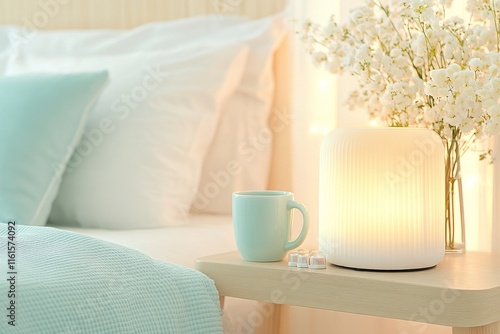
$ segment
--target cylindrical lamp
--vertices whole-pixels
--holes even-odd
[[[321,146],[320,161],[319,230],[319,246],[321,251],[325,253],[329,262],[337,265],[361,269],[378,270],[400,270],[421,269],[434,266],[444,257],[445,247],[445,203],[444,148],[440,137],[434,132],[426,129],[410,128],[370,128],[366,129],[336,129],[326,136]]]

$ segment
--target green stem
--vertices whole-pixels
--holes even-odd
[[[456,224],[462,222],[463,210],[461,202],[460,203],[460,217],[456,217],[455,214],[455,202],[454,198],[455,194],[455,186],[458,180],[459,194],[461,196],[460,178],[460,168],[459,161],[461,153],[460,142],[461,132],[457,129],[452,129],[452,138],[445,142],[446,151],[445,164],[445,176],[446,180],[445,201],[445,232],[446,248],[450,250],[455,249],[458,235],[456,235]],[[455,220],[460,218],[460,222]],[[460,196],[459,200],[462,201]]]
[[[492,8],[493,15],[493,19],[495,27],[497,43],[497,52],[500,52],[500,30],[499,30],[497,14],[495,1],[493,1],[492,4],[493,10]]]

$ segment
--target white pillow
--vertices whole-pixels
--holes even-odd
[[[40,31],[30,39],[18,44],[18,53],[41,57],[115,55],[133,52],[140,50],[145,52],[187,48],[222,47],[236,43],[244,43],[249,45],[249,58],[240,85],[223,106],[221,119],[214,139],[204,163],[198,194],[193,203],[193,210],[197,212],[218,213],[226,214],[231,212],[231,196],[234,191],[253,189],[264,189],[267,185],[271,159],[271,132],[268,128],[268,119],[274,95],[273,66],[273,53],[281,43],[286,31],[281,15],[255,20],[238,17],[216,15],[197,17],[181,20],[148,24],[131,30],[90,30]],[[11,30],[10,40],[21,40]],[[4,30],[0,29],[0,35],[8,33]]]
[[[50,223],[55,224],[116,229],[155,227],[183,223],[198,185],[202,164],[215,130],[220,114],[221,106],[239,83],[249,49],[243,45],[228,47],[189,48],[167,52],[139,52],[126,54],[89,57],[41,57],[22,50],[12,57],[6,72],[17,73],[52,71],[63,72],[108,69],[110,77],[110,83],[90,116],[83,138],[69,163],[49,219]]]
[[[129,30],[112,29],[58,30],[39,30],[27,36],[22,27],[10,26],[0,26],[0,42],[8,39],[10,47],[9,51],[29,52],[34,56],[50,57],[55,56],[79,56],[116,55],[139,51],[163,51],[204,44],[224,46],[231,44],[244,42],[249,36],[256,34],[249,28],[258,29],[258,26],[269,26],[271,22],[277,20],[278,16],[254,21],[243,17],[231,16],[208,15],[170,21],[148,23]],[[233,29],[239,30],[227,35],[227,31]]]
[[[203,213],[231,214],[232,192],[244,190],[265,189],[268,182],[272,150],[272,133],[268,124],[274,96],[274,84],[273,61],[274,53],[283,40],[285,29],[282,19],[274,17],[236,25],[229,29],[216,33],[221,39],[226,38],[231,40],[245,37],[250,47],[249,59],[240,84],[238,88],[223,107],[221,119],[213,142],[204,163],[198,193],[193,203],[193,211]]]

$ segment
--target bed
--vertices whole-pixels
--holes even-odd
[[[0,151],[0,156],[21,159],[23,169],[3,167],[2,171],[14,176],[0,184],[0,191],[9,191],[15,195],[0,198],[0,218],[4,221],[28,222],[33,228],[103,241],[123,252],[134,250],[158,263],[173,264],[176,271],[187,266],[188,273],[193,275],[194,260],[200,256],[235,250],[231,218],[231,192],[245,189],[291,189],[289,90],[287,28],[283,15],[287,1],[178,0],[66,1],[1,1],[0,7],[0,74],[6,77],[21,77],[21,81],[0,83],[2,87],[17,87],[25,94],[29,92],[31,107],[48,103],[47,113],[53,112],[57,123],[30,113],[37,122],[23,132],[31,137]],[[223,320],[225,333],[241,332],[255,307],[253,303],[228,299],[225,303]],[[34,75],[54,75],[42,80],[57,81],[58,91],[39,94],[40,86],[30,86]],[[79,99],[78,112],[70,116],[64,112],[75,99],[75,89]],[[50,156],[49,160],[31,152],[34,146]],[[12,209],[18,200],[25,209],[20,213]],[[91,78],[70,76],[76,73],[93,73]],[[22,183],[23,193],[16,195],[20,180],[30,180]],[[270,332],[265,323],[254,331]],[[68,322],[66,332],[79,333]],[[50,105],[62,97],[65,104]],[[49,186],[39,195],[43,181]],[[38,194],[31,198],[25,192]]]

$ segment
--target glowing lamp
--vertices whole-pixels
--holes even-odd
[[[444,150],[442,142],[437,134],[427,129],[405,128],[371,128],[367,129],[336,129],[326,136],[321,146],[320,161],[319,228],[319,246],[321,251],[325,253],[328,261],[336,265],[361,269],[378,270],[400,270],[421,269],[434,266],[444,258],[445,248],[445,203]]]

